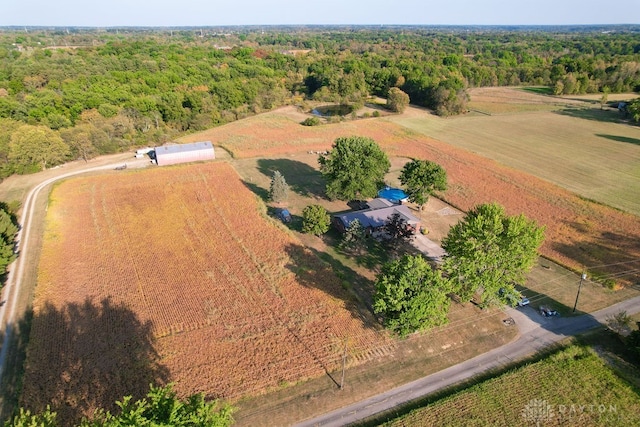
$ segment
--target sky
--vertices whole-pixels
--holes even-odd
[[[618,2],[603,0],[453,0],[337,0],[306,1],[300,0],[85,0],[0,0],[0,26],[76,26],[99,27],[130,26],[157,26],[161,27],[182,26],[271,25],[572,25],[595,24],[640,24],[640,0],[629,0]]]

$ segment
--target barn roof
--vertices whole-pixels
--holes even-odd
[[[209,141],[202,141],[198,142],[183,144],[178,144],[161,146],[155,148],[156,155],[169,154],[192,151],[208,149],[213,149],[213,144]]]

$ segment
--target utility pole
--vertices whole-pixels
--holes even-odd
[[[345,339],[344,346],[342,365],[342,375],[340,385],[340,390],[344,389],[343,388],[345,375],[345,370],[347,351],[347,342]]]
[[[577,311],[576,310],[577,305],[580,292],[583,281],[587,278],[587,276],[586,272],[583,272],[580,279],[579,286],[576,297],[575,303],[573,308],[573,312]]]

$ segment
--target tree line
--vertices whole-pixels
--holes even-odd
[[[290,31],[283,29],[196,33],[192,31],[104,31],[64,33],[60,31],[13,32],[4,30],[0,35],[0,178],[15,173],[28,173],[71,159],[87,159],[97,155],[122,151],[131,146],[167,141],[180,133],[205,129],[286,104],[303,103],[305,99],[361,105],[368,96],[392,97],[391,108],[397,108],[399,90],[408,96],[413,104],[429,107],[442,116],[465,112],[469,87],[512,85],[543,85],[558,94],[589,93],[612,93],[640,90],[640,34],[632,31],[562,33],[547,31],[438,30],[418,27],[398,29],[373,28]],[[53,151],[52,156],[36,156],[31,151]]]

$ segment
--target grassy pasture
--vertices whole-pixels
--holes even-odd
[[[496,426],[531,425],[556,426],[560,425],[581,426],[637,426],[640,422],[640,407],[639,390],[621,378],[590,348],[574,345],[536,362],[482,382],[450,396],[437,400],[385,424],[390,427],[403,426],[456,426],[487,425]]]
[[[640,216],[640,127],[618,122],[619,116],[617,111],[603,110],[587,101],[542,96],[514,89],[485,89],[472,90],[470,108],[484,111],[489,114],[474,114],[444,119],[432,115],[415,113],[388,119],[422,134],[495,160],[507,166],[533,175],[560,186],[583,197],[618,208]]]

